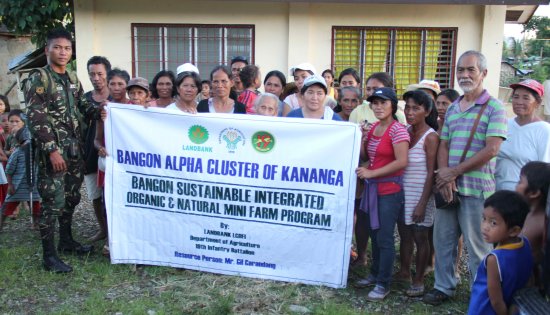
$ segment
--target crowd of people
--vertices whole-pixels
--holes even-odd
[[[504,313],[510,305],[514,292],[528,285],[541,285],[545,209],[550,182],[550,125],[539,118],[537,112],[544,92],[540,83],[529,79],[512,85],[512,106],[515,118],[507,118],[505,107],[482,86],[487,70],[486,57],[476,51],[467,51],[458,58],[455,75],[463,95],[452,89],[442,90],[436,81],[424,80],[409,86],[402,96],[396,95],[392,77],[386,72],[373,73],[367,78],[363,95],[361,78],[355,69],[348,68],[337,74],[328,69],[319,74],[311,63],[302,63],[291,68],[292,83],[278,70],[269,71],[262,81],[260,68],[241,56],[234,56],[229,67],[221,65],[213,68],[205,81],[194,64],[184,63],[175,72],[161,70],[150,83],[143,77],[131,77],[127,71],[112,67],[107,58],[96,55],[88,60],[87,71],[94,90],[84,93],[79,80],[65,68],[72,55],[71,35],[62,29],[49,33],[46,51],[49,66],[31,73],[25,87],[27,111],[10,110],[6,97],[0,97],[2,128],[0,192],[2,203],[1,228],[6,218],[13,215],[19,203],[32,201],[33,217],[42,237],[44,269],[59,272],[70,272],[72,268],[61,260],[57,251],[86,255],[94,248],[75,241],[71,233],[72,214],[80,199],[79,189],[84,181],[100,230],[88,240],[89,244],[107,238],[107,222],[102,194],[106,152],[101,108],[107,102],[161,108],[193,114],[200,113],[246,114],[344,121],[359,124],[363,134],[356,196],[354,229],[355,243],[349,267],[368,266],[371,273],[354,285],[372,288],[366,299],[374,301],[383,300],[389,293],[392,280],[408,283],[407,296],[422,296],[426,303],[438,305],[453,296],[460,278],[457,267],[463,241],[466,245],[472,290],[470,314]],[[24,170],[31,137],[34,146],[36,165],[32,178]],[[394,274],[396,227],[400,236],[400,270]],[[424,276],[433,270],[436,284],[432,290],[425,289]],[[55,218],[59,220],[59,244],[54,246]],[[371,259],[367,259],[367,244],[371,239]],[[411,266],[413,261],[416,268],[413,276]],[[259,91],[263,81],[264,93]]]

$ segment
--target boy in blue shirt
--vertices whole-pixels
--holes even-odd
[[[495,193],[485,201],[482,217],[481,233],[485,242],[494,244],[495,248],[484,258],[477,271],[472,288],[468,314],[507,314],[514,292],[526,285],[532,273],[533,260],[528,240],[520,234],[526,217],[529,211],[529,206],[522,196],[515,192],[502,190]]]

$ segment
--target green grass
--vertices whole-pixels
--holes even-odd
[[[457,294],[450,302],[438,307],[429,306],[416,299],[409,298],[395,288],[385,301],[377,303],[366,302],[367,289],[355,289],[352,285],[355,280],[368,272],[364,269],[350,271],[348,289],[333,289],[324,287],[219,275],[189,270],[152,266],[134,268],[129,265],[113,265],[96,250],[96,254],[86,257],[62,255],[63,259],[74,267],[74,271],[66,275],[59,275],[43,271],[41,267],[41,249],[37,232],[29,230],[28,218],[24,217],[8,222],[0,237],[0,314],[217,314],[289,314],[295,305],[306,307],[313,314],[461,314],[466,312],[469,298],[468,283],[459,286]],[[426,288],[433,286],[433,276],[428,276]],[[90,216],[80,210],[77,216]],[[96,228],[89,228],[88,234],[92,234]],[[77,229],[76,234],[84,232]]]

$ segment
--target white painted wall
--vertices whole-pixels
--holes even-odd
[[[485,85],[493,95],[498,95],[499,70],[506,6],[450,5],[404,5],[342,4],[218,1],[185,1],[157,0],[153,3],[148,0],[119,1],[103,0],[75,0],[75,12],[78,66],[85,88],[92,89],[86,77],[85,66],[88,58],[94,55],[105,55],[116,66],[131,71],[131,23],[247,24],[255,24],[255,61],[265,73],[276,68],[287,74],[289,66],[309,60],[319,71],[331,67],[331,26],[389,26],[412,27],[458,27],[457,55],[469,49],[481,50],[489,59],[489,73]]]

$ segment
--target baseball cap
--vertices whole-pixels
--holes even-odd
[[[422,80],[417,84],[413,84],[408,86],[406,90],[407,91],[411,91],[421,89],[427,89],[432,91],[437,95],[442,92],[441,91],[440,86],[438,82],[433,80]]]
[[[315,84],[320,84],[323,88],[326,94],[327,92],[327,87],[326,82],[324,78],[316,74],[310,76],[305,79],[303,85],[301,93],[302,92],[303,93],[311,86]]]
[[[540,96],[542,97],[544,94],[544,89],[542,84],[535,80],[531,79],[527,79],[522,81],[518,83],[512,84],[511,83],[510,88],[515,89],[519,87],[524,87],[534,91]]]
[[[306,62],[302,63],[290,68],[289,70],[292,76],[296,70],[300,70],[309,71],[313,73],[314,74],[318,73],[317,72],[315,68],[312,64]]]
[[[136,86],[140,87],[146,90],[147,91],[149,91],[149,84],[147,80],[145,78],[141,77],[136,77],[129,80],[126,90],[130,90],[131,87]]]
[[[200,74],[198,68],[194,65],[190,63],[185,63],[177,67],[176,76],[183,72],[194,72],[198,74]]]
[[[374,99],[379,98],[387,100],[391,100],[393,103],[397,103],[398,101],[396,94],[392,88],[387,87],[383,87],[375,90],[373,94],[367,98],[367,102],[372,102]]]
[[[234,56],[231,60],[231,65],[232,65],[237,62],[242,62],[246,64],[247,66],[248,64],[248,60],[246,56]]]

